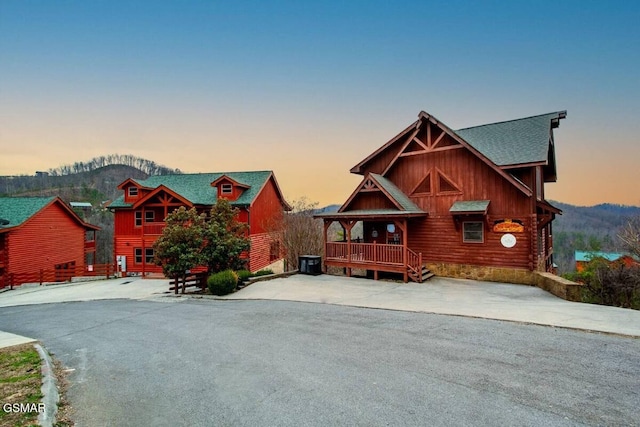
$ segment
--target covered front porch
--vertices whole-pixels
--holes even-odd
[[[325,254],[323,264],[325,273],[328,266],[344,268],[347,276],[351,277],[353,269],[361,269],[371,271],[375,280],[379,279],[379,272],[385,272],[401,274],[405,283],[410,279],[416,282],[422,282],[430,273],[423,268],[422,254],[409,248],[407,236],[412,220],[425,217],[426,213],[411,213],[395,211],[380,212],[362,211],[350,211],[330,214],[323,214],[317,215],[324,220],[324,237]],[[336,232],[332,224],[340,225],[341,231]]]

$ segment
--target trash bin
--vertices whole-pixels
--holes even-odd
[[[299,257],[299,272],[303,274],[316,275],[322,274],[322,269],[321,256],[311,255],[303,255]]]

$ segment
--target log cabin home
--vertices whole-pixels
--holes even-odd
[[[553,267],[552,220],[562,212],[545,200],[545,183],[556,181],[555,145],[553,131],[566,116],[566,110],[531,117],[454,130],[430,114],[420,111],[417,120],[351,169],[352,173],[362,175],[362,181],[337,212],[315,215],[323,219],[325,248],[324,267],[341,267],[349,277],[354,269],[365,270],[368,276],[377,279],[380,272],[396,273],[405,281],[421,282],[434,275],[516,283],[535,284],[535,271],[551,272]],[[342,228],[341,241],[329,241],[329,227],[338,223]],[[353,236],[356,224],[360,224],[361,235]]]
[[[280,246],[271,229],[271,224],[282,214],[283,210],[291,210],[282,194],[272,171],[186,174],[152,176],[145,180],[127,179],[117,187],[125,193],[110,204],[109,209],[115,213],[114,252],[119,269],[124,273],[146,276],[153,274],[162,274],[162,268],[153,263],[154,253],[153,244],[162,233],[165,225],[164,220],[169,213],[182,206],[189,209],[195,207],[199,213],[208,213],[219,197],[229,200],[231,205],[239,210],[237,220],[249,224],[249,236],[251,243],[247,269],[254,272],[267,267],[276,271],[283,270],[283,258]]]
[[[90,265],[95,264],[96,250],[96,232],[99,227],[86,223],[59,197],[1,197],[0,202],[0,288],[29,282],[56,281],[67,280],[84,271]]]

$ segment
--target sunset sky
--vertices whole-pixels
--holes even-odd
[[[0,0],[0,175],[27,174],[111,153],[134,154],[189,173],[273,169],[285,195],[289,200],[304,196],[323,205],[344,202],[361,178],[348,170],[415,120],[422,109],[455,129],[562,110],[569,112],[555,133],[559,182],[547,185],[547,198],[573,204],[586,205],[608,202],[640,206],[640,2],[572,1],[453,1],[449,2],[353,1],[52,1]]]

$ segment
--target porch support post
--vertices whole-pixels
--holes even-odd
[[[97,237],[96,230],[93,230],[93,239],[94,243],[93,254],[92,260],[93,258],[93,265],[97,264],[96,263],[97,249]]]
[[[352,253],[351,238],[351,231],[354,225],[355,225],[355,221],[351,220],[345,221],[340,221],[340,223],[345,230],[345,234],[347,239],[347,266],[346,271],[347,277],[351,277],[351,257]]]
[[[403,279],[406,284],[408,281],[408,267],[407,263],[408,255],[408,246],[407,242],[408,238],[407,227],[407,220],[403,219],[401,223],[397,223],[402,232],[403,252],[403,263],[404,267],[403,274]]]
[[[328,232],[328,229],[333,222],[333,220],[327,219],[323,219],[323,228],[324,230],[323,235],[323,239],[324,255],[322,269],[323,267],[323,271],[326,275],[327,271],[326,259],[327,257],[327,246],[328,240],[327,236]]]
[[[145,209],[143,206],[142,210],[141,223],[141,240],[142,262],[142,276],[143,280],[145,278],[146,270],[146,258],[145,254],[146,250],[145,245],[145,235],[144,231],[145,225],[145,219],[146,213],[145,214]],[[134,249],[134,262],[135,260],[135,247]]]

